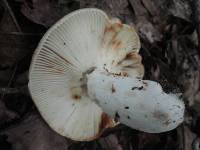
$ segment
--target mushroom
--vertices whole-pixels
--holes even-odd
[[[124,124],[132,128],[151,133],[158,133],[168,131],[174,129],[183,121],[184,111],[184,103],[175,95],[164,93],[159,83],[147,80],[142,80],[144,73],[144,69],[141,61],[141,57],[138,53],[140,48],[140,42],[137,34],[133,27],[121,23],[117,18],[111,19],[101,10],[92,8],[86,8],[75,11],[67,15],[49,29],[40,42],[35,52],[31,63],[29,77],[29,89],[33,100],[40,113],[51,128],[60,134],[71,139],[79,141],[88,141],[98,138],[106,128],[110,128],[120,123]]]

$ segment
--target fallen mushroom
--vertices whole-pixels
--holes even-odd
[[[62,135],[77,141],[88,141],[99,137],[106,128],[114,127],[119,122],[128,126],[145,132],[156,133],[168,131],[174,129],[183,121],[184,111],[184,103],[175,95],[163,93],[161,85],[153,81],[142,80],[144,72],[143,66],[141,62],[141,58],[139,54],[140,44],[139,38],[133,27],[123,24],[117,19],[109,19],[107,15],[102,11],[94,8],[88,8],[75,11],[69,14],[56,23],[54,26],[49,29],[40,42],[34,54],[30,68],[29,79],[29,89],[33,100],[40,113],[52,129]]]

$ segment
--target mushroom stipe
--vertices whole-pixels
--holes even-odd
[[[110,19],[105,12],[94,8],[87,8],[75,11],[65,16],[49,29],[40,42],[34,53],[30,67],[29,78],[29,88],[33,101],[44,119],[53,130],[62,135],[73,140],[80,141],[89,141],[98,138],[107,128],[111,128],[121,123],[138,130],[151,133],[158,133],[168,131],[177,127],[183,121],[185,105],[176,95],[164,93],[160,85],[154,81],[142,80],[144,73],[144,68],[141,62],[143,58],[138,54],[140,47],[140,40],[134,28],[126,24],[122,24],[120,20],[115,18]]]

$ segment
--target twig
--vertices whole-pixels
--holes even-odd
[[[187,49],[188,48],[184,48],[183,53],[187,56],[185,57],[189,57],[188,58],[191,62],[195,68],[195,69],[200,70],[200,64],[196,61],[194,57],[190,55]]]
[[[129,0],[129,2],[134,11],[136,15],[136,17],[141,17],[142,15],[142,17],[147,15],[149,13],[147,11],[142,4],[140,0]]]
[[[7,86],[8,88],[11,84],[15,75],[17,68],[18,65],[16,64],[14,68],[13,72]]]
[[[11,35],[24,36],[39,36],[39,37],[43,35],[43,33],[30,33],[16,32],[0,32],[0,34],[5,35]]]
[[[0,88],[0,94],[5,94],[3,95],[12,94],[22,94],[29,95],[28,88],[28,86],[21,86],[23,87],[13,88]]]
[[[193,8],[192,6],[193,10],[194,18],[194,22],[196,26],[197,33],[198,37],[198,42],[199,52],[200,54],[200,0],[193,0]]]
[[[177,128],[178,144],[178,148],[176,149],[181,150],[185,150],[185,142],[184,133],[185,135],[184,131],[184,127],[182,124],[181,126]]]
[[[22,32],[20,25],[19,25],[15,16],[8,2],[6,1],[8,0],[3,0],[4,3],[7,8],[7,9],[9,12],[9,13],[11,16],[16,27],[19,32]]]
[[[141,43],[141,46],[146,54],[147,54],[148,57],[152,55],[151,54],[147,48],[146,49],[145,43],[144,45],[142,41]]]
[[[7,85],[7,89],[11,84],[12,82],[16,72],[17,68],[17,64],[16,64],[12,74],[9,81]],[[1,101],[4,97],[5,93],[2,92],[1,95],[1,99],[0,99]]]
[[[0,88],[0,94],[5,94],[3,95],[8,94],[15,94],[20,92],[21,91],[17,88]]]

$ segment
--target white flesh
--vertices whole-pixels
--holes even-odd
[[[88,75],[88,90],[89,96],[97,102],[103,109],[106,113],[116,119],[120,122],[132,128],[151,133],[158,133],[168,131],[173,129],[177,127],[183,121],[184,111],[184,104],[177,96],[170,94],[164,93],[161,87],[157,82],[129,77],[125,77],[113,75],[99,71],[95,71]]]

